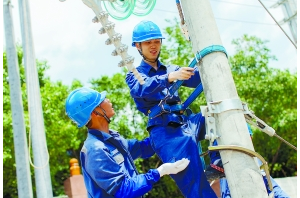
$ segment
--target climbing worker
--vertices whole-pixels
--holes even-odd
[[[118,132],[110,129],[109,124],[115,113],[110,100],[106,98],[106,91],[100,93],[92,89],[83,87],[72,91],[67,98],[65,106],[68,117],[80,127],[86,126],[88,130],[88,134],[81,151],[80,156],[82,171],[89,198],[105,198],[112,197],[127,198],[140,197],[152,189],[153,185],[164,175],[175,174],[185,169],[189,165],[189,160],[184,158],[178,158],[171,162],[163,164],[156,169],[150,169],[146,174],[139,174],[134,164],[133,160],[139,157],[146,158],[153,156],[154,152],[151,146],[149,138],[139,141],[135,139],[128,140],[123,138]]]
[[[204,173],[198,150],[197,143],[205,137],[205,119],[201,113],[185,115],[178,111],[173,111],[165,109],[153,117],[149,117],[147,125],[147,129],[150,135],[151,143],[156,153],[164,163],[173,162],[179,159],[186,158],[190,160],[189,166],[181,172],[175,175],[171,175],[184,196],[189,198],[193,197],[202,198],[206,197],[213,198],[217,197],[210,186]],[[177,90],[172,97],[168,97],[169,89],[174,82],[178,80],[184,80],[182,85],[194,88],[198,86],[201,82],[198,68],[182,67],[171,65],[165,65],[159,61],[161,46],[163,37],[159,28],[156,24],[150,21],[142,21],[135,26],[133,31],[132,42],[132,46],[137,48],[143,59],[137,69],[141,75],[145,82],[142,86],[132,72],[128,72],[126,78],[126,82],[130,89],[130,93],[136,105],[138,110],[148,116],[155,107],[161,105],[162,109],[169,106],[181,103]],[[220,172],[220,176],[225,174]]]
[[[290,198],[281,188],[271,176],[270,175],[270,179],[272,184],[273,191],[270,190],[267,179],[265,171],[262,170],[261,172],[263,180],[267,190],[268,194],[272,193],[275,195],[272,197],[277,198]],[[216,164],[219,169],[219,170],[224,171],[221,159],[220,154],[219,152],[211,152],[210,154],[209,152],[211,163],[213,164],[210,164],[209,169],[211,169],[215,168],[214,164]],[[220,184],[221,198],[231,198],[230,190],[228,184],[227,179],[225,178],[221,178],[220,180]],[[249,133],[252,141],[252,139],[253,133],[249,125],[247,123]],[[217,146],[218,145],[216,139],[213,143],[213,146]],[[263,164],[262,163],[258,158],[258,165],[260,166]]]

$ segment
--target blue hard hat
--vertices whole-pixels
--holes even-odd
[[[156,24],[151,21],[144,21],[146,20],[142,21],[138,24],[135,27],[133,31],[132,40],[132,46],[135,47],[135,43],[143,42],[148,40],[157,39],[164,39],[159,28]]]
[[[76,123],[78,127],[82,127],[87,124],[90,119],[91,114],[96,107],[102,102],[103,102],[106,96],[106,91],[104,91],[100,93],[99,92],[89,88],[83,87],[84,88],[79,88],[75,90],[70,93],[66,100],[65,109],[66,107],[66,113],[70,119]]]

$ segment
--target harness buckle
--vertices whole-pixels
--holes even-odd
[[[195,53],[195,59],[197,63],[202,62],[202,58],[203,58],[200,52],[197,51],[196,55]],[[199,56],[200,57],[197,56],[198,54]]]
[[[160,113],[151,118],[152,119],[157,117],[165,113],[171,113],[171,109],[167,110],[165,109],[164,105],[168,105],[166,104],[166,100],[170,97],[168,96],[167,96],[163,99],[162,99],[158,105],[159,106],[161,110]]]

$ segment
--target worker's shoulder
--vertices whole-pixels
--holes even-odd
[[[96,150],[105,148],[106,146],[104,142],[95,136],[91,135],[89,135],[85,141],[84,143],[84,147],[88,150]]]

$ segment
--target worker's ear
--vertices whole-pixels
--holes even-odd
[[[93,122],[92,119],[93,119],[92,116],[94,113],[92,113],[88,122],[85,126],[88,128],[91,128]]]
[[[140,51],[140,43],[135,43],[135,45],[138,51],[139,49]]]
[[[90,116],[90,121],[92,121],[92,120],[97,118],[97,116],[93,111]]]

